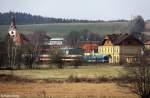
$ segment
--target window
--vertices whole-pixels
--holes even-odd
[[[115,50],[116,53],[119,53],[119,49],[117,47]]]
[[[117,57],[116,55],[116,61],[120,60],[119,59],[118,55]]]

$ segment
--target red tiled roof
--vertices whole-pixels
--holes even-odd
[[[20,35],[17,31],[16,36],[16,43],[21,44],[22,42],[22,40]]]
[[[26,41],[27,41],[29,40],[25,37],[26,36],[18,32],[16,34],[16,38],[15,42],[18,44],[21,44],[25,42]]]
[[[150,45],[150,40],[143,43],[146,45]]]
[[[93,50],[97,50],[98,48],[98,43],[96,42],[87,42],[89,41],[82,43],[80,46],[80,48],[84,49],[85,52],[92,52]]]

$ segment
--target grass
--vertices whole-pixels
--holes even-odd
[[[0,82],[0,93],[3,94],[10,94],[17,95],[21,98],[139,98],[132,92],[131,92],[129,88],[117,85],[117,82],[111,82],[93,83],[80,82],[82,83],[66,82],[57,83],[53,82],[51,83],[47,82],[43,82],[39,81],[35,82],[18,82],[12,81],[8,79],[8,81],[6,82]],[[57,79],[67,79],[69,76],[74,75],[80,77],[95,77],[99,76],[106,77],[119,77],[123,75],[123,74],[127,74],[126,67],[122,66],[113,66],[104,64],[102,65],[95,65],[85,66],[81,66],[77,69],[76,69],[72,67],[66,67],[63,69],[53,69],[33,70],[14,70],[14,75],[16,76],[23,77],[31,79],[52,79],[50,78]],[[0,74],[10,74],[10,70],[0,70]]]
[[[93,32],[96,32],[102,35],[110,33],[112,33],[117,32],[115,33],[126,32],[128,27],[128,26],[127,22],[104,22],[100,23],[63,23],[47,24],[41,24],[25,25],[18,25],[17,27],[18,31],[25,34],[37,31],[39,30],[48,32],[52,35],[50,36],[62,36],[68,34],[70,31],[75,30],[79,31],[84,29],[88,29]],[[2,37],[7,34],[9,27],[10,26],[4,25],[0,25],[0,33],[1,37]]]
[[[127,88],[125,87],[121,87],[114,83],[103,83],[99,84],[89,83],[51,83],[53,84],[45,83],[9,83],[0,83],[0,92],[6,94],[10,94],[19,95],[19,98],[139,98]]]
[[[121,66],[117,66],[101,65],[97,65],[95,66],[81,66],[77,69],[73,68],[55,69],[49,69],[39,70],[41,69],[35,70],[14,70],[14,73],[12,73],[16,76],[22,77],[30,79],[67,79],[69,76],[74,75],[72,76],[83,77],[91,78],[100,77],[98,76],[103,77],[121,77],[122,75],[127,73],[127,70],[126,72],[125,67]],[[10,71],[8,70],[2,70],[1,69],[0,74],[10,74]]]

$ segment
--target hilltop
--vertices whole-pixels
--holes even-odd
[[[44,17],[40,15],[33,15],[28,13],[18,12],[8,12],[4,13],[0,13],[0,25],[9,25],[11,20],[11,17],[14,16],[16,17],[16,23],[19,25],[34,24],[40,24],[55,23],[82,23],[97,22],[103,22],[100,20],[87,20],[71,19],[58,18],[48,17]]]

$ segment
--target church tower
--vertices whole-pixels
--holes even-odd
[[[23,41],[23,38],[22,40],[21,35],[17,30],[15,19],[14,15],[12,18],[11,24],[9,28],[8,34],[15,44],[16,45],[21,45]]]
[[[16,37],[17,30],[16,29],[15,17],[13,15],[11,23],[9,30],[9,36],[14,40]]]

